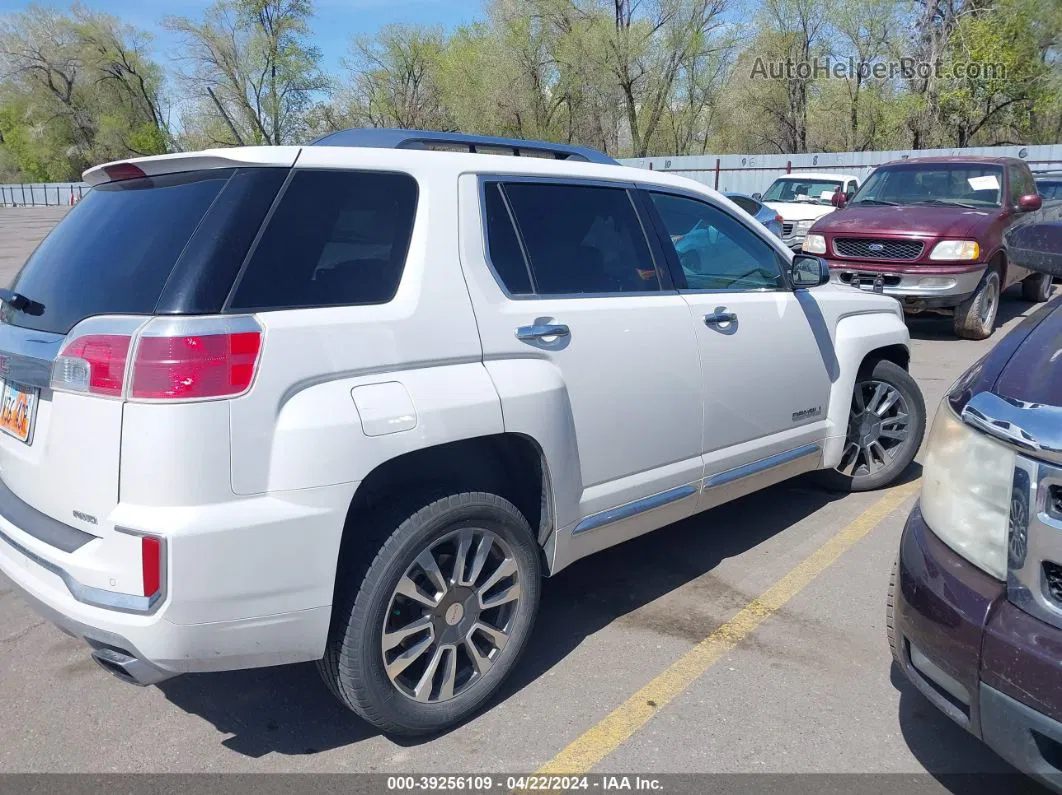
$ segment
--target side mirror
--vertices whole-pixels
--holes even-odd
[[[1029,212],[1039,210],[1042,205],[1042,198],[1037,194],[1030,194],[1019,197],[1018,208],[1020,212]]]
[[[762,193],[758,192],[751,194],[751,198],[752,198],[757,201],[761,201],[762,199]]]
[[[819,257],[806,254],[796,253],[791,263],[789,272],[792,283],[796,289],[800,289],[813,287],[828,283],[830,279],[829,269],[825,260]]]

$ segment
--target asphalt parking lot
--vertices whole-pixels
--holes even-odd
[[[581,561],[546,583],[536,630],[526,655],[499,700],[473,721],[438,738],[397,742],[380,735],[335,703],[311,665],[183,677],[144,689],[125,685],[96,667],[83,647],[33,614],[0,575],[0,772],[277,772],[528,773],[553,764],[602,772],[835,773],[1006,773],[1011,769],[927,702],[891,668],[884,627],[884,595],[900,532],[917,490],[918,465],[905,484],[889,492],[841,496],[822,492],[803,480],[791,481]],[[912,366],[931,415],[949,383],[1034,308],[1010,290],[1001,307],[1001,329],[986,343],[955,340],[947,319],[912,320]],[[6,283],[16,266],[62,212],[55,210],[0,209],[0,281]]]

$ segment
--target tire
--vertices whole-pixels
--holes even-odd
[[[410,736],[440,732],[467,719],[495,694],[524,650],[537,612],[541,579],[540,550],[526,518],[506,499],[484,492],[463,492],[392,509],[369,518],[363,533],[385,539],[373,556],[372,549],[351,550],[339,567],[332,625],[319,669],[326,684],[343,704],[386,734]],[[498,572],[514,570],[480,593],[473,586],[485,586]],[[403,654],[413,659],[397,674],[388,675],[387,665],[400,667]],[[398,591],[400,581],[414,586],[416,599]],[[511,596],[515,588],[517,598],[486,609],[480,605]],[[404,637],[403,641],[384,649],[385,626],[391,638]],[[476,566],[484,539],[491,541],[483,564]],[[428,574],[428,558],[435,562],[435,580]],[[458,577],[455,559],[465,560]],[[477,626],[487,626],[497,634],[489,635]],[[419,632],[409,632],[414,625],[423,625]],[[471,651],[480,657],[478,667]]]
[[[1035,303],[1043,303],[1049,300],[1052,292],[1053,282],[1052,276],[1048,274],[1033,274],[1022,280],[1022,296],[1024,300]]]
[[[898,574],[898,557],[894,563],[890,576],[886,602],[886,632],[889,645],[893,658],[898,664],[902,663],[901,657],[897,640],[895,626],[895,594],[896,582]]]
[[[1001,294],[1001,281],[998,269],[991,267],[986,273],[976,291],[954,309],[953,328],[956,335],[961,338],[975,340],[987,339],[993,332]]]
[[[925,431],[926,415],[923,396],[916,382],[903,368],[888,360],[880,360],[861,370],[856,379],[844,451],[837,468],[818,472],[820,483],[833,490],[847,492],[874,490],[889,485],[902,475],[918,451]],[[886,387],[879,394],[879,385]]]

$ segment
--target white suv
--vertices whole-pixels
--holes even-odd
[[[0,328],[0,567],[41,613],[91,646],[94,659],[125,680],[147,685],[178,674],[315,660],[338,698],[370,722],[394,734],[435,731],[464,719],[494,693],[528,642],[542,579],[584,556],[801,473],[819,469],[834,487],[864,490],[889,484],[910,464],[923,435],[925,411],[917,386],[907,373],[908,335],[896,300],[830,284],[821,260],[792,254],[764,228],[720,194],[687,179],[622,167],[592,150],[530,142],[394,131],[346,131],[304,148],[242,148],[148,158],[93,168],[84,176],[94,187],[31,256],[3,298]]]

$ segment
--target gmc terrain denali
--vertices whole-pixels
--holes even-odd
[[[619,166],[593,150],[523,141],[380,130],[338,132],[304,148],[240,148],[150,158],[92,168],[84,177],[94,187],[31,256],[3,298],[0,332],[4,382],[0,420],[0,567],[47,617],[91,646],[94,659],[122,678],[144,684],[178,674],[315,660],[335,696],[374,725],[396,734],[435,731],[467,717],[497,689],[527,643],[543,577],[591,553],[812,469],[835,488],[866,489],[887,485],[902,473],[922,440],[925,413],[918,387],[907,373],[908,337],[898,303],[887,297],[829,285],[823,260],[797,256],[733,203],[692,180]]]
[[[874,171],[846,207],[817,221],[805,240],[802,250],[828,258],[834,282],[869,287],[879,280],[885,293],[900,299],[907,313],[933,312],[952,315],[955,334],[963,338],[984,339],[993,333],[1001,292],[1020,281],[1025,299],[1043,303],[1051,293],[1051,277],[1031,272],[1006,258],[1003,233],[1043,203],[1027,164],[1016,158],[961,157],[912,159],[884,164]]]

